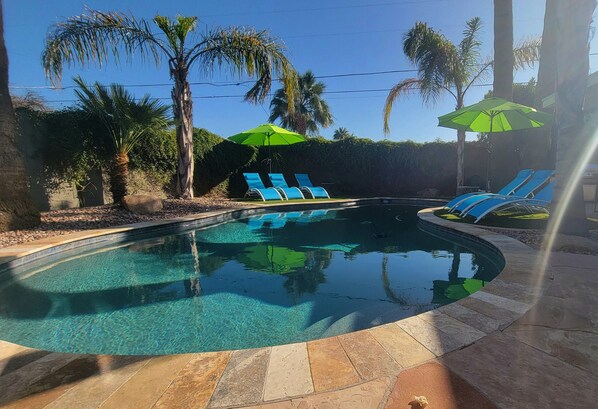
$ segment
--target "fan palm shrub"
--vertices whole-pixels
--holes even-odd
[[[114,84],[107,88],[96,82],[92,87],[88,85],[78,76],[75,81],[79,88],[74,91],[80,102],[82,110],[97,120],[102,126],[106,133],[104,138],[98,138],[101,145],[111,155],[110,178],[110,188],[115,203],[119,203],[127,193],[127,181],[129,157],[130,151],[146,136],[150,133],[163,130],[169,123],[168,111],[169,107],[152,98],[147,94],[137,101],[122,85]]]

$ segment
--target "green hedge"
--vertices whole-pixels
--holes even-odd
[[[434,142],[428,143],[377,141],[359,138],[349,138],[338,141],[331,141],[321,138],[313,138],[304,143],[288,146],[272,147],[273,171],[284,173],[289,184],[296,184],[292,173],[309,173],[315,183],[326,183],[335,196],[410,196],[420,194],[426,189],[436,190],[440,195],[449,196],[454,195],[456,175],[456,144],[452,142]],[[21,131],[25,133],[35,146],[35,160],[42,160],[50,177],[66,180],[83,179],[87,170],[107,161],[106,153],[95,149],[93,141],[102,130],[75,109],[46,113],[20,112]],[[242,197],[247,188],[241,172],[260,172],[266,181],[268,150],[265,146],[259,148],[232,143],[204,129],[194,129],[195,187],[196,195],[214,194],[232,197]],[[130,153],[131,167],[158,176],[151,179],[165,181],[164,190],[173,195],[177,158],[175,131],[169,130],[148,137]],[[526,138],[514,138],[502,152],[495,152],[500,169],[493,167],[494,187],[500,187],[522,167],[544,167],[544,157],[540,142],[530,135]],[[467,142],[465,154],[465,185],[485,186],[487,151],[482,142]]]
[[[288,182],[295,185],[293,173],[310,173],[314,183],[331,183],[330,189],[336,196],[378,196],[382,195],[401,196],[415,195],[425,189],[437,189],[441,195],[453,195],[455,190],[456,170],[456,143],[438,142],[426,143],[381,141],[377,142],[359,138],[349,138],[338,141],[331,141],[320,138],[314,138],[305,143],[281,147],[272,147],[273,163],[273,171],[284,173]],[[466,184],[481,185],[485,177],[485,165],[486,155],[484,147],[477,143],[467,143],[465,162]],[[260,148],[257,160],[246,167],[245,171],[259,172],[266,179],[267,167],[265,160],[268,156],[267,148]],[[231,179],[230,192],[235,196],[242,195],[246,187],[240,175],[234,175]]]

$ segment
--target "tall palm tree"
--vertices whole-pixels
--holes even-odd
[[[539,60],[538,73],[538,79],[536,88],[535,99],[533,104],[537,109],[546,110],[543,106],[543,99],[555,93],[557,69],[557,44],[559,31],[557,19],[557,9],[559,0],[546,0],[542,38]],[[556,159],[556,135],[554,127],[543,127],[536,130],[535,133],[543,136],[549,143],[549,149],[547,161],[553,167]],[[548,108],[549,112],[553,112],[553,108]]]
[[[542,104],[542,99],[555,93],[556,75],[557,42],[559,30],[557,24],[557,7],[560,0],[546,0],[543,31],[538,70],[538,80],[536,90],[536,98],[534,106],[539,109],[543,109]]]
[[[513,71],[514,67],[513,44],[513,13],[512,0],[494,0],[494,69],[493,92],[494,96],[509,100],[513,100]]]
[[[169,108],[147,94],[137,101],[122,85],[112,84],[108,89],[97,82],[90,88],[81,78],[77,77],[74,82],[80,87],[75,92],[81,104],[83,110],[98,120],[103,126],[110,137],[105,140],[109,146],[107,150],[112,153],[112,160],[110,172],[110,188],[115,203],[120,203],[122,199],[127,193],[127,181],[129,157],[129,152],[149,133],[161,130],[168,125],[169,119],[167,114]]]
[[[71,65],[77,63],[83,66],[91,61],[101,66],[108,63],[111,56],[119,63],[122,53],[130,63],[134,54],[145,60],[159,63],[164,57],[168,62],[170,77],[175,83],[172,91],[173,109],[178,146],[177,191],[181,198],[189,199],[193,198],[193,130],[192,97],[188,78],[190,70],[195,66],[205,73],[210,74],[226,66],[231,67],[232,72],[240,77],[246,75],[257,77],[257,81],[245,95],[245,99],[252,102],[263,101],[269,92],[274,74],[281,77],[287,93],[292,94],[296,83],[296,74],[291,64],[285,56],[283,46],[264,31],[238,27],[209,30],[195,37],[188,36],[196,30],[197,18],[179,16],[174,20],[158,15],[152,20],[158,30],[154,29],[150,22],[123,13],[88,10],[88,14],[73,17],[55,25],[47,37],[42,59],[47,76],[54,81],[60,81],[64,63]]]
[[[333,138],[333,140],[341,140],[355,137],[347,128],[341,127],[334,131]]]
[[[8,57],[4,39],[2,2],[0,1],[0,176],[0,231],[31,227],[40,223],[39,213],[34,207],[29,196],[27,182],[27,174],[21,153],[17,147],[15,140],[17,129],[14,111],[8,88]]]
[[[323,82],[316,81],[315,77],[311,71],[307,71],[304,75],[298,77],[298,86],[297,91],[294,95],[294,98],[290,97],[285,87],[277,90],[270,104],[271,114],[270,112],[269,122],[273,122],[279,118],[281,126],[288,128],[303,135],[309,134],[313,135],[317,134],[319,127],[325,128],[329,126],[334,122],[327,103],[322,99],[322,95],[326,87]]]
[[[419,91],[425,103],[434,103],[442,93],[447,92],[455,98],[456,110],[464,107],[464,98],[470,87],[483,78],[493,66],[492,59],[480,60],[480,48],[481,44],[478,37],[481,26],[480,18],[476,17],[468,21],[460,45],[455,45],[443,35],[429,27],[426,23],[418,22],[404,35],[403,44],[403,50],[408,59],[418,68],[418,78],[409,78],[404,80],[392,87],[386,100],[384,108],[384,133],[389,134],[389,121],[394,101],[401,95]],[[539,40],[529,40],[513,50],[516,66],[530,65],[536,60],[539,44]],[[465,137],[465,131],[457,130],[457,192],[463,184],[464,176],[463,172]]]
[[[555,113],[557,145],[556,150],[556,180],[554,197],[555,215],[553,219],[554,227],[559,228],[560,232],[571,234],[587,234],[588,228],[580,179],[589,157],[597,147],[592,145],[594,130],[586,126],[583,108],[589,70],[589,42],[592,17],[597,4],[596,0],[563,0],[558,2],[556,15],[558,31],[556,53],[556,102]],[[562,223],[558,223],[562,215]]]

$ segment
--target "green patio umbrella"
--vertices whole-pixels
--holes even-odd
[[[264,124],[257,127],[229,137],[228,139],[234,142],[241,144],[257,146],[268,146],[270,173],[272,172],[271,163],[271,157],[270,146],[289,145],[306,141],[306,138],[302,135],[285,129],[272,124]]]
[[[268,245],[257,245],[255,246],[247,247],[244,252],[237,255],[237,260],[243,264],[248,268],[255,271],[261,271],[272,274],[285,274],[291,271],[304,267],[306,263],[306,253],[297,251],[282,246]]]
[[[464,107],[460,109],[442,116],[438,117],[439,122],[438,126],[460,130],[485,133],[493,133],[515,131],[542,127],[552,121],[552,115],[538,111],[534,108],[512,102],[501,98],[491,97],[469,106]],[[487,183],[489,188],[489,180],[487,177]]]

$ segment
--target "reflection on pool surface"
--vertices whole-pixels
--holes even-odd
[[[467,242],[454,242],[422,231],[417,227],[416,208],[403,206],[367,206],[355,208],[266,214],[207,228],[120,244],[116,246],[72,254],[38,270],[4,273],[0,282],[0,338],[27,346],[57,351],[122,354],[160,354],[247,348],[296,342],[340,334],[393,321],[429,310],[469,295],[497,275],[504,262],[490,251]]]

